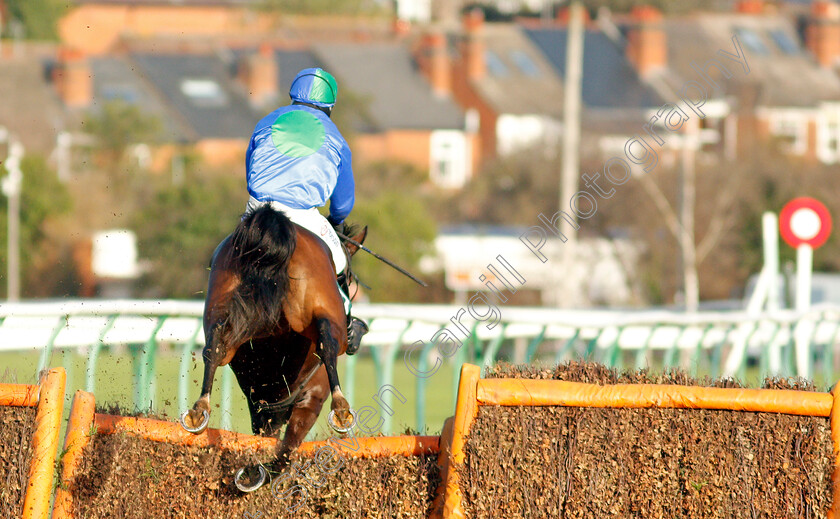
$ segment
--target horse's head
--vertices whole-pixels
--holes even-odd
[[[358,226],[353,225],[347,227],[347,233],[348,237],[359,244],[363,244],[369,227],[366,226],[358,232]],[[359,249],[359,247],[351,243],[347,242],[345,245],[349,256],[352,257]]]

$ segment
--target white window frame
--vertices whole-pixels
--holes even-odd
[[[465,132],[457,130],[433,130],[430,136],[430,149],[429,153],[430,163],[430,178],[432,182],[440,187],[454,189],[463,187],[471,176],[470,150]],[[441,164],[449,171],[442,171]]]
[[[840,159],[840,103],[823,103],[820,107],[816,119],[816,153],[819,160],[824,163],[829,164],[837,163]]]
[[[512,114],[501,114],[496,121],[496,131],[497,153],[501,156],[507,156],[539,145],[548,157],[555,152],[562,136],[562,123],[548,116],[537,114],[516,115]]]
[[[767,111],[768,132],[775,137],[791,137],[793,141],[786,144],[784,148],[786,152],[799,156],[803,155],[807,152],[808,140],[808,124],[811,117],[807,112],[800,109],[775,109]]]

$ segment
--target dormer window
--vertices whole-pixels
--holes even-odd
[[[182,79],[180,86],[181,93],[196,105],[207,106],[223,106],[227,104],[227,97],[221,87],[215,80],[200,78]]]

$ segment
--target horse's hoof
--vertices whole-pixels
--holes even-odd
[[[200,434],[206,429],[209,424],[209,412],[206,410],[202,410],[202,422],[196,427],[189,427],[186,422],[186,418],[190,412],[189,410],[181,414],[180,419],[180,423],[183,428],[188,432],[195,434]]]
[[[337,421],[335,415],[335,410],[333,410],[329,413],[327,421],[330,427],[336,432],[341,434],[345,434],[350,432],[356,424],[356,412],[352,409],[348,409],[348,411],[352,417],[352,421],[346,427],[342,427]]]
[[[259,477],[256,482],[250,485],[245,484],[242,480],[242,477],[246,469],[245,467],[241,468],[236,472],[234,482],[237,489],[245,493],[249,493],[258,489],[264,485],[268,477],[268,473],[262,465],[258,465]]]

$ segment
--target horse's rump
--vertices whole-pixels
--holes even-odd
[[[228,269],[239,274],[240,282],[231,295],[227,319],[227,332],[231,334],[230,339],[235,343],[272,331],[279,325],[282,318],[282,305],[289,288],[288,266],[296,246],[296,227],[285,214],[266,205],[245,216],[231,235],[229,243]]]

